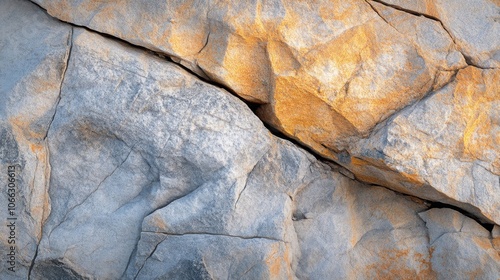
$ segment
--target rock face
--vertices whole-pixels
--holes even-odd
[[[200,76],[222,85],[246,100],[260,104],[257,113],[262,120],[321,155],[346,167],[361,180],[434,201],[442,201],[466,209],[485,221],[500,223],[499,199],[486,197],[495,189],[499,189],[499,168],[472,172],[469,165],[492,166],[500,153],[498,112],[496,108],[499,101],[498,74],[500,62],[500,24],[497,19],[500,9],[498,2],[491,0],[459,1],[317,1],[313,3],[290,1],[258,1],[239,3],[232,1],[150,1],[146,4],[124,2],[116,3],[62,0],[54,1],[36,0],[49,14],[66,21],[102,32],[167,55]],[[460,124],[455,128],[446,129],[452,139],[446,139],[437,152],[431,147],[433,139],[420,140],[401,135],[412,146],[417,146],[425,160],[440,159],[443,152],[462,162],[436,172],[433,162],[430,167],[415,166],[410,160],[398,160],[396,165],[391,160],[400,156],[397,151],[390,153],[388,148],[377,147],[368,154],[362,146],[380,136],[373,136],[394,119],[402,118],[412,106],[454,84],[459,79],[460,85],[456,90],[461,95],[469,88],[479,88],[473,94],[486,83],[488,99],[465,112],[460,107],[456,119],[466,123],[481,122],[484,129],[474,131],[474,138],[487,139],[492,145],[485,151],[478,141],[468,141],[471,124]],[[435,127],[443,125],[442,121],[431,115],[421,129],[435,133]],[[458,155],[464,150],[481,150],[482,157],[474,164],[475,157]],[[488,172],[490,179],[474,184],[478,172]],[[434,177],[456,177],[455,168],[463,178],[442,180]],[[477,68],[473,79],[468,74],[472,67]],[[479,108],[487,108],[478,120]],[[468,147],[454,141],[463,138]],[[464,187],[457,186],[455,181],[463,181]],[[415,134],[409,126],[406,134]],[[482,73],[491,78],[481,79]],[[439,102],[430,106],[442,106]]]
[[[2,35],[0,39],[0,96],[2,100],[0,104],[0,177],[2,188],[0,197],[1,203],[0,217],[2,224],[0,247],[2,252],[0,272],[0,278],[5,279],[13,278],[26,279],[30,265],[36,254],[36,249],[41,237],[41,229],[50,212],[50,199],[47,193],[49,186],[50,170],[47,134],[58,100],[69,51],[71,27],[48,16],[45,12],[28,1],[0,1],[0,30]],[[16,272],[8,271],[9,267]]]
[[[473,4],[419,1],[365,1],[308,3],[269,1],[238,4],[228,1],[160,2],[32,1],[0,1],[0,57],[0,95],[4,100],[1,109],[0,154],[2,191],[0,217],[6,224],[0,243],[2,259],[0,279],[494,279],[500,275],[500,161],[500,109],[498,23],[494,18],[500,9],[497,2],[477,1],[482,9],[467,9]],[[260,119],[311,149],[317,156],[289,141],[272,135]],[[254,112],[233,94],[259,104]],[[484,41],[464,26],[482,30]]]
[[[479,216],[483,215],[491,220],[497,221],[500,213],[500,152],[500,93],[498,86],[500,79],[500,70],[482,70],[475,67],[468,67],[459,71],[453,81],[443,88],[433,93],[426,99],[405,109],[385,123],[381,128],[368,139],[363,140],[356,144],[353,153],[359,155],[361,159],[354,159],[347,163],[355,173],[360,174],[360,178],[374,174],[381,174],[376,178],[364,178],[368,181],[380,180],[381,185],[394,179],[384,174],[386,170],[395,170],[402,174],[408,174],[406,181],[393,181],[387,184],[404,192],[419,193],[421,197],[434,200],[440,196],[444,197],[438,201],[454,204],[451,200],[459,201],[461,207]]]
[[[498,236],[493,239],[490,233],[470,218],[464,216],[450,209],[432,209],[419,214],[426,224],[429,230],[429,240],[431,245],[430,249],[432,252],[432,262],[439,278],[453,278],[457,279],[464,278],[476,279],[481,278],[487,279],[486,275],[500,275],[500,268],[494,263],[498,263],[500,259],[498,252],[494,247],[494,242],[498,242]],[[476,252],[484,252],[479,255]]]

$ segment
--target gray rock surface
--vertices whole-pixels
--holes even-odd
[[[419,0],[415,1],[393,0],[376,1],[381,2],[392,6],[395,8],[413,12],[437,19],[439,20],[459,47],[461,51],[469,62],[481,68],[500,68],[500,38],[498,35],[500,32],[500,24],[499,20],[500,8],[498,1],[492,0],[457,0],[453,1],[443,0],[431,1]]]
[[[343,177],[333,179],[317,181],[301,191],[297,197],[296,216],[301,217],[294,222],[301,252],[298,262],[297,277],[301,279],[389,279],[434,279],[435,274],[430,262],[427,232],[423,222],[416,214],[428,208],[422,201],[413,202],[408,198],[382,188],[366,186]]]
[[[494,241],[489,231],[484,228],[475,221],[451,209],[432,209],[425,212],[419,213],[420,217],[424,220],[429,231],[429,235],[430,249],[432,253],[431,263],[438,279],[496,279],[500,274],[500,268],[498,264],[500,260],[500,256],[498,248],[494,248]]]
[[[37,244],[41,237],[41,228],[50,211],[50,205],[47,193],[50,168],[48,161],[49,155],[46,136],[57,103],[69,49],[68,41],[71,33],[71,27],[52,18],[37,6],[28,2],[7,0],[0,2],[0,63],[0,146],[0,180],[2,188],[0,196],[0,217],[1,221],[0,244],[1,259],[0,264],[0,279],[26,279],[33,259],[36,253]],[[12,264],[8,262],[12,256],[12,251],[15,259]],[[13,181],[11,187],[8,186],[9,178]],[[14,217],[18,220],[7,220]],[[11,168],[15,172],[8,172]],[[11,222],[15,224],[7,227]]]
[[[401,279],[495,279],[500,273],[500,226],[482,224],[450,208],[437,209],[427,201],[361,182],[344,167],[317,158],[295,144],[272,135],[247,105],[227,91],[202,81],[179,66],[146,49],[50,18],[38,7],[26,1],[0,1],[0,30],[16,40],[0,39],[0,96],[7,102],[1,103],[0,140],[1,183],[8,182],[8,165],[17,166],[16,272],[9,271],[4,252],[10,251],[7,235],[0,236],[2,256],[0,279]],[[352,150],[369,158],[382,149],[395,149],[382,161],[395,171],[411,165],[435,186],[443,186],[443,202],[464,200],[463,210],[492,218],[499,213],[495,203],[497,186],[492,179],[498,167],[496,138],[480,138],[486,131],[495,137],[494,122],[485,128],[477,122],[461,122],[471,114],[478,120],[496,120],[495,71],[469,67],[459,71],[448,86],[390,119],[387,124],[361,146],[353,146]],[[427,133],[415,134],[421,123],[432,123],[429,116],[441,113],[455,122],[434,129],[447,137],[444,142],[458,141],[455,131],[471,131],[462,151],[445,148],[438,166],[447,176],[435,177],[419,159],[419,149],[428,151],[433,139]],[[376,146],[391,137],[417,141],[403,146]],[[8,192],[2,192],[0,218],[7,222]],[[397,13],[384,14],[384,5],[372,4],[386,17],[397,22]],[[473,185],[462,184],[448,175],[453,171],[465,181],[471,179]],[[468,76],[485,87],[473,88],[463,76]],[[450,150],[464,152],[461,158],[445,153]],[[471,205],[481,204],[489,206],[476,211]],[[480,106],[486,115],[473,115]],[[411,27],[400,25],[401,31],[410,31]],[[405,158],[406,153],[414,153],[413,160]],[[464,160],[458,166],[452,159]],[[447,170],[444,162],[451,162]]]
[[[266,151],[270,141],[268,133],[257,118],[237,99],[214,87],[203,83],[176,66],[143,51],[133,49],[82,29],[74,29],[71,57],[61,92],[61,100],[48,136],[52,170],[50,192],[52,212],[45,226],[34,273],[44,270],[44,263],[64,256],[65,263],[74,264],[73,270],[99,278],[119,278],[125,269],[140,233],[142,220],[153,211],[196,190],[211,190],[216,197],[227,191],[236,196],[244,186],[244,178]]]

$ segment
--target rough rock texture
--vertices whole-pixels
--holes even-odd
[[[448,1],[442,0],[433,1],[421,0],[414,1],[394,0],[384,0],[380,2],[398,9],[404,10],[407,12],[420,14],[424,16],[438,20],[442,23],[443,27],[448,31],[459,49],[470,63],[482,68],[500,68],[500,41],[499,7],[498,1],[492,0],[475,0],[471,1],[467,0]]]
[[[36,248],[41,236],[41,229],[50,211],[50,203],[47,192],[50,175],[49,154],[46,137],[56,106],[69,52],[69,43],[71,27],[51,18],[45,12],[29,2],[21,1],[8,0],[0,2],[0,84],[0,166],[0,179],[2,188],[0,197],[1,205],[0,218],[2,222],[0,245],[1,257],[0,278],[4,279],[10,265],[7,261],[13,245],[18,248],[14,251],[16,276],[20,279],[27,279],[29,268],[36,253]],[[13,187],[8,191],[8,179],[12,179]],[[9,177],[8,172],[11,168],[15,171]],[[7,220],[9,218],[18,220]]]
[[[29,1],[0,1],[0,28],[5,35],[0,40],[0,95],[4,100],[1,109],[0,153],[1,183],[7,185],[10,166],[16,166],[16,206],[13,217],[8,211],[9,191],[2,192],[0,218],[16,217],[15,271],[8,269],[9,233],[6,229],[0,240],[2,255],[0,279],[496,279],[500,273],[499,148],[500,136],[497,41],[492,34],[499,24],[489,16],[499,10],[496,1],[470,12],[471,22],[484,28],[488,42],[476,42],[451,11],[451,3],[383,3],[369,1],[322,3],[257,2],[246,4],[191,2],[149,2],[35,1],[53,15],[72,24],[57,21]],[[232,94],[263,104],[255,111],[262,119],[334,162],[316,157],[291,142],[272,135],[249,107]],[[100,35],[90,28],[122,39]],[[210,85],[194,75],[215,82]],[[172,56],[172,62],[157,52]]]
[[[500,273],[500,268],[497,264],[500,260],[500,256],[497,249],[494,248],[492,237],[488,231],[473,220],[451,209],[433,209],[419,214],[425,222],[429,230],[429,239],[432,256],[431,262],[439,278],[443,279],[447,278],[460,279],[488,279],[487,274],[497,278]]]
[[[485,221],[500,223],[500,200],[485,194],[499,188],[499,168],[472,172],[470,164],[461,164],[462,159],[472,163],[471,156],[458,154],[462,149],[481,151],[480,166],[495,166],[500,153],[498,112],[496,108],[499,101],[498,74],[500,62],[500,41],[499,2],[494,0],[454,1],[445,0],[435,1],[317,1],[313,2],[281,1],[254,1],[239,3],[232,1],[150,1],[146,4],[128,1],[119,3],[63,0],[56,1],[34,0],[52,15],[63,20],[111,35],[167,55],[200,76],[220,84],[247,100],[261,104],[256,112],[261,119],[323,156],[345,166],[361,180],[381,185],[419,197],[448,203],[466,209]],[[443,153],[450,154],[457,163],[444,169],[435,169],[436,162],[425,168],[406,159],[393,164],[391,159],[399,157],[399,152],[380,147],[369,155],[363,151],[366,142],[378,141],[374,135],[393,118],[401,118],[406,108],[458,80],[461,86],[455,90],[461,95],[466,88],[478,88],[471,93],[490,96],[465,111],[459,108],[457,119],[467,122],[481,122],[484,129],[475,131],[473,138],[486,139],[492,144],[484,151],[481,143],[469,140],[469,124],[446,130],[450,139],[443,139],[437,152],[432,149],[432,140],[413,139],[413,128],[408,128],[403,140],[411,146],[417,146],[424,161],[432,161]],[[435,132],[435,127],[444,125],[441,120],[432,115],[420,129]],[[478,172],[488,172],[489,180],[475,182]],[[458,138],[463,138],[468,148],[456,148]],[[454,177],[457,167],[464,179],[436,179]],[[479,68],[470,79],[468,65]],[[381,163],[379,153],[382,148],[384,155]],[[463,180],[464,188],[454,183]],[[482,71],[490,78],[481,79]],[[403,151],[413,154],[413,148]],[[438,109],[441,103],[432,104]],[[487,89],[481,90],[485,82]]]
[[[420,197],[435,200],[441,196],[438,201],[453,203],[451,200],[459,201],[462,209],[497,222],[500,214],[500,110],[500,92],[498,87],[500,79],[500,70],[482,70],[475,67],[468,67],[459,71],[453,82],[433,93],[423,101],[407,108],[389,120],[371,137],[356,144],[352,154],[361,155],[347,163],[359,177],[368,181],[378,181],[383,185],[391,186],[404,192],[418,193]],[[395,180],[391,175],[387,176],[385,170],[397,170],[401,174],[407,174],[407,181]],[[363,178],[376,173],[378,177]],[[363,161],[370,161],[370,166]],[[438,193],[428,187],[432,186]]]

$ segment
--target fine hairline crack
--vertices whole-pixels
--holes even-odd
[[[179,233],[175,233],[156,231],[144,231],[143,229],[142,233],[148,233],[165,235],[170,236],[178,236],[199,235],[206,235],[213,236],[226,237],[243,239],[247,240],[254,239],[263,239],[275,242],[289,243],[290,242],[279,239],[270,237],[262,236],[249,236],[235,235],[219,233],[201,232],[191,232]]]
[[[388,24],[392,27],[395,27],[386,20],[370,2],[374,2],[387,7],[409,14],[416,16],[420,16],[439,23],[442,28],[448,35],[456,47],[457,46],[460,50],[460,44],[458,44],[448,27],[444,24],[442,20],[437,17],[424,13],[419,12],[409,9],[402,7],[398,5],[387,3],[381,0],[365,0],[378,15]],[[463,51],[460,51],[466,62],[470,66],[485,70],[492,69],[498,69],[495,67],[485,67],[473,62],[471,57]]]
[[[67,41],[67,46],[69,46],[66,57],[66,61],[65,66],[62,73],[61,81],[59,87],[59,91],[58,95],[57,100],[54,107],[54,112],[49,123],[46,133],[43,139],[47,139],[48,134],[53,123],[61,100],[62,94],[62,90],[64,82],[66,77],[66,73],[69,66],[69,63],[72,51],[73,43],[73,27],[71,26],[69,34]]]

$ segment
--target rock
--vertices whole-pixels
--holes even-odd
[[[205,186],[223,188],[219,191],[232,191],[235,195],[243,185],[226,185],[244,182],[239,179],[249,172],[266,151],[270,141],[268,133],[251,111],[233,97],[214,87],[200,82],[181,69],[158,58],[81,29],[74,29],[71,57],[62,88],[60,103],[48,136],[52,167],[50,195],[52,212],[45,225],[34,271],[35,275],[43,275],[47,263],[58,260],[80,275],[101,278],[119,278],[125,269],[140,234],[142,219],[157,208]]]
[[[47,138],[51,155],[51,185],[50,189],[51,213],[43,228],[43,233],[32,274],[36,278],[103,278],[148,279],[160,277],[187,277],[216,278],[239,277],[280,279],[309,274],[320,276],[331,272],[329,265],[309,272],[310,257],[317,249],[311,233],[343,235],[345,246],[357,247],[353,252],[339,259],[340,263],[356,263],[361,275],[386,275],[393,268],[389,263],[396,258],[401,260],[396,269],[408,266],[409,275],[432,275],[432,271],[420,264],[429,259],[422,223],[416,217],[416,212],[427,207],[398,197],[390,191],[367,187],[336,172],[288,142],[272,137],[247,107],[228,93],[200,81],[172,64],[152,55],[79,28],[74,28],[71,55],[61,91],[61,99]],[[378,242],[378,250],[393,254],[382,260],[377,256],[368,259],[359,257],[366,253],[365,245],[355,245],[375,242],[388,234],[390,238],[385,242]],[[355,232],[350,232],[349,215],[360,217]],[[332,192],[333,201],[317,203],[315,198]],[[373,212],[385,200],[389,208],[373,218]],[[400,211],[408,214],[393,216],[394,200],[399,201]],[[312,216],[319,223],[308,226],[303,219]],[[335,240],[330,243],[334,253],[342,252]],[[321,209],[330,205],[335,209],[325,214]],[[348,275],[354,273],[347,266],[340,272]],[[354,201],[371,204],[356,208]],[[334,216],[335,211],[343,211],[346,215]],[[339,226],[329,227],[332,218]],[[419,226],[421,231],[406,229]]]
[[[498,35],[500,32],[500,25],[498,19],[498,15],[500,12],[500,6],[498,2],[493,0],[479,0],[469,1],[465,0],[455,1],[447,1],[443,0],[433,1],[426,1],[422,0],[414,1],[390,0],[379,1],[398,9],[401,9],[431,17],[440,21],[449,33],[460,50],[469,61],[470,63],[482,68],[500,68],[500,51],[498,47],[500,44],[500,39]]]
[[[475,221],[451,209],[432,209],[419,214],[424,221],[429,230],[430,248],[432,255],[431,263],[438,279],[493,279],[500,275],[500,268],[498,264],[500,260],[500,250],[493,248],[489,232]]]
[[[484,220],[500,222],[498,199],[488,197],[498,185],[498,168],[489,168],[499,158],[498,145],[493,145],[498,133],[498,116],[494,110],[483,113],[473,100],[461,99],[471,105],[457,108],[461,124],[447,130],[437,146],[433,136],[416,138],[414,128],[396,135],[413,148],[403,149],[404,159],[385,148],[384,126],[400,119],[416,106],[431,106],[443,114],[440,102],[431,97],[458,83],[476,88],[470,92],[490,108],[497,102],[498,66],[499,24],[494,20],[500,10],[498,3],[489,0],[459,1],[353,1],[321,1],[310,4],[276,1],[242,3],[198,1],[188,3],[151,1],[148,5],[96,3],[89,1],[57,1],[35,0],[55,17],[102,32],[167,55],[200,76],[222,85],[247,100],[261,104],[256,112],[262,120],[321,155],[348,168],[356,178],[426,199],[448,203],[463,208]],[[468,78],[468,64],[485,69],[485,78]],[[429,113],[426,127],[419,124],[420,128],[434,134],[434,125],[445,125]],[[468,118],[476,119],[479,126],[472,139],[465,135],[473,125]],[[479,151],[474,147],[480,138],[489,143],[487,149]],[[462,138],[467,147],[461,148],[457,141]],[[479,156],[479,162],[473,163],[474,156]],[[459,192],[456,185],[465,185]],[[485,175],[486,180],[474,180]],[[447,154],[442,161],[440,154]]]
[[[392,277],[414,279],[435,279],[435,274],[431,265],[426,228],[423,222],[418,218],[417,213],[426,209],[426,205],[413,202],[400,195],[379,187],[369,187],[343,177],[338,177],[333,181],[316,181],[297,195],[297,213],[313,213],[314,218],[303,217],[294,222],[301,252],[296,275],[300,279],[327,279],[334,275],[334,279],[386,279]]]
[[[482,225],[477,221],[497,222],[498,211],[494,189],[498,188],[497,99],[498,70],[467,67],[464,58],[438,20],[418,17],[377,2],[304,5],[300,3],[209,4],[198,2],[175,6],[168,3],[110,5],[104,2],[37,1],[62,19],[97,29],[114,30],[124,41],[52,19],[36,6],[24,1],[0,2],[0,29],[16,40],[2,41],[0,74],[2,103],[0,129],[1,184],[9,181],[9,165],[15,165],[19,199],[16,224],[16,272],[8,271],[8,262],[2,260],[0,279],[275,279],[376,278],[459,279],[465,275],[481,279],[496,277],[500,271],[498,225]],[[248,106],[218,85],[222,85],[246,98],[263,104],[256,112],[291,136],[296,129],[295,137],[343,166],[320,159],[294,144],[271,134]],[[474,219],[401,192],[458,206]],[[327,96],[347,83],[344,96]],[[11,252],[7,238],[1,237],[2,252]],[[402,193],[363,183],[359,179],[389,187]],[[203,82],[183,67],[217,83]],[[21,25],[34,26],[23,38]],[[155,25],[141,25],[146,14]],[[6,222],[9,214],[4,207],[1,218]],[[7,191],[0,196],[8,207]],[[310,84],[327,86],[322,92]],[[373,99],[362,92],[370,87]],[[123,17],[135,25],[122,24]],[[436,116],[442,116],[446,121],[436,122]],[[285,113],[297,109],[296,115]]]
[[[2,236],[0,243],[1,258],[0,273],[2,279],[27,279],[32,261],[36,253],[37,244],[41,237],[41,228],[50,211],[50,204],[48,196],[50,166],[48,162],[49,154],[47,147],[46,135],[54,114],[69,50],[68,40],[72,28],[53,19],[35,5],[29,2],[5,0],[0,2],[0,31],[3,35],[0,39],[0,96],[2,100],[0,107],[0,181],[2,185],[0,218],[2,222]]]
[[[379,184],[424,198],[456,205],[489,221],[500,222],[500,198],[498,190],[500,186],[500,131],[500,114],[498,110],[500,103],[498,83],[500,76],[500,70],[484,70],[473,67],[468,67],[459,71],[455,79],[448,85],[417,104],[407,108],[394,116],[369,138],[353,145],[352,158],[346,165],[361,179],[375,181]],[[399,174],[387,176],[387,170],[396,170]]]
[[[141,240],[152,250],[139,270],[136,279],[155,279],[159,278],[172,279],[272,279],[292,279],[292,272],[289,266],[285,243],[261,238],[247,239],[224,236],[218,236],[199,234],[190,234],[179,236],[164,236],[154,249],[150,246],[156,244],[147,236],[151,233],[142,233]],[[180,252],[175,255],[171,252]]]
[[[52,15],[61,19],[121,38],[132,43],[165,53],[199,75],[226,86],[240,96],[250,101],[264,104],[259,111],[259,116],[288,135],[304,143],[324,155],[337,159],[327,148],[340,151],[351,141],[351,137],[366,136],[376,124],[449,80],[453,71],[466,66],[465,61],[448,34],[437,21],[419,17],[365,1],[320,1],[309,6],[302,3],[277,1],[244,3],[196,1],[189,4],[178,1],[152,1],[148,5],[96,3],[89,1],[55,1],[35,0]],[[405,21],[405,25],[397,26],[399,21]]]
[[[498,225],[494,225],[492,232],[492,244],[494,248],[498,251],[500,250],[500,228]]]

